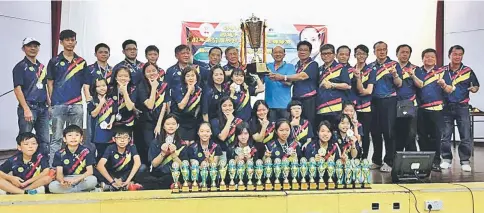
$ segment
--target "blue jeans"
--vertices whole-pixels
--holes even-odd
[[[76,104],[72,105],[56,105],[52,107],[52,128],[53,134],[52,139],[50,145],[50,160],[49,162],[51,166],[52,164],[55,153],[61,148],[63,136],[63,131],[66,126],[72,125],[76,125],[82,128],[83,126],[83,108],[81,104]]]
[[[19,106],[17,109],[18,119],[19,133],[30,132],[34,129],[38,140],[39,146],[39,152],[45,154],[49,154],[49,143],[50,139],[49,126],[49,112],[47,107],[45,103],[41,104],[42,103],[27,103],[32,113],[33,117],[31,122],[27,122],[24,117],[24,112],[23,108]]]
[[[452,153],[452,144],[451,140],[454,127],[454,119],[456,122],[460,137],[460,143],[458,149],[460,160],[461,165],[469,164],[469,161],[472,154],[472,144],[470,127],[470,119],[469,106],[466,104],[450,104],[444,107],[444,123],[445,127],[443,132],[442,147],[442,155],[443,161],[451,163],[453,158]]]

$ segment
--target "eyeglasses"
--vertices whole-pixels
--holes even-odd
[[[334,54],[331,52],[324,52],[326,53],[321,53],[321,55],[326,56]]]

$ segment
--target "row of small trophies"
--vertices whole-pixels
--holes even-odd
[[[244,191],[301,190],[316,190],[370,188],[370,179],[371,177],[369,161],[365,159],[361,161],[358,159],[348,160],[344,163],[340,158],[336,162],[330,159],[326,161],[322,158],[317,162],[314,157],[309,159],[309,163],[304,157],[299,160],[296,158],[290,160],[286,158],[282,159],[276,158],[273,163],[269,157],[263,161],[259,159],[254,163],[251,158],[246,162],[242,160],[237,162],[233,159],[229,161],[227,166],[225,161],[221,160],[219,164],[202,161],[200,165],[197,160],[191,160],[191,164],[186,160],[183,161],[181,167],[177,162],[173,162],[171,171],[174,182],[173,193],[185,192],[230,191]],[[228,171],[230,182],[228,186],[225,183],[227,171]],[[181,173],[183,184],[180,188],[178,182]],[[255,185],[253,183],[254,174],[257,181]],[[262,183],[263,175],[266,180],[265,184]],[[208,179],[210,175],[210,187],[208,187]],[[281,172],[283,181],[280,182]],[[309,182],[307,182],[307,176],[309,176]],[[237,185],[235,182],[236,178],[238,181]],[[274,173],[275,177],[271,178]],[[292,181],[289,180],[291,175]],[[199,184],[199,176],[201,180]]]

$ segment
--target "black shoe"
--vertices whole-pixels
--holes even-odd
[[[441,172],[441,168],[439,164],[435,163],[432,165],[432,171],[437,172]]]

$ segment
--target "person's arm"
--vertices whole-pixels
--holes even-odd
[[[184,110],[187,105],[189,101],[192,90],[193,90],[192,87],[189,86],[186,93],[183,97],[182,99],[177,105],[180,110]]]
[[[227,120],[224,127],[220,132],[218,135],[218,137],[221,141],[225,141],[227,138],[230,132],[231,125],[233,118],[231,119],[227,118]]]
[[[90,165],[86,167],[86,172],[82,174],[77,178],[75,179],[75,183],[77,183],[83,180],[89,176],[92,176],[93,174],[93,167],[94,166]]]
[[[63,171],[63,167],[61,166],[57,166],[56,169],[56,180],[60,182],[61,183],[63,183],[65,181],[64,178]]]
[[[403,82],[400,75],[401,75],[397,69],[395,68],[397,67],[392,68],[395,69],[393,73],[392,71],[391,73],[393,77],[393,81],[394,85],[398,87],[398,88],[401,87]]]
[[[47,76],[46,74],[47,82],[47,90],[49,99],[53,98],[52,97],[54,85],[55,76],[55,72],[56,68],[53,59],[50,59],[47,68]]]
[[[163,120],[166,110],[167,106],[166,108],[167,104],[166,103],[162,103],[162,107],[159,117],[158,117],[156,126],[159,127],[161,127]]]
[[[254,95],[256,95],[265,91],[265,86],[262,81],[259,77],[256,77],[257,83],[257,89],[256,87]]]
[[[49,97],[50,97],[49,99],[53,98],[52,97],[54,84],[54,80],[50,80],[50,78],[47,82],[48,96]]]
[[[420,68],[417,67],[417,68],[410,70],[409,74],[412,79],[414,83],[415,87],[419,88],[423,88],[424,85],[422,80],[420,80],[420,78],[415,74],[420,72]]]
[[[163,161],[165,158],[166,157],[164,152],[162,150],[159,155],[153,159],[151,163],[153,168],[156,167],[160,166],[160,165]]]
[[[87,101],[91,101],[92,99],[92,97],[90,93],[90,85],[84,84],[83,86],[83,90],[85,97]]]
[[[24,93],[22,91],[22,86],[19,85],[14,88],[14,93],[20,105],[24,111],[25,118],[27,121],[31,121],[32,119],[32,113],[25,99]],[[30,115],[28,118],[27,115]]]
[[[114,178],[112,178],[105,167],[105,165],[107,161],[107,159],[103,157],[98,163],[96,168],[100,173],[109,183],[113,183],[114,182]]]
[[[94,118],[98,116],[104,104],[100,102],[101,103],[97,104],[95,108],[93,108],[95,109],[91,111],[91,116]]]
[[[252,139],[253,138],[255,142],[263,142],[268,125],[262,125],[261,123],[261,130],[258,132],[252,135]]]
[[[157,88],[152,86],[150,93],[150,95],[148,99],[144,100],[144,102],[143,102],[146,107],[151,110],[153,109],[155,104],[156,92],[157,92],[156,90]]]
[[[133,158],[134,162],[133,167],[131,170],[129,175],[125,182],[129,184],[134,177],[138,171],[141,165],[140,155],[139,157],[139,155],[135,155]]]

